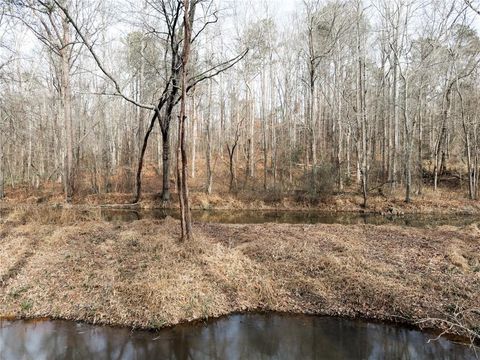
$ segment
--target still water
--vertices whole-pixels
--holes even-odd
[[[390,325],[361,322],[329,317],[248,314],[230,316],[204,324],[182,325],[156,332],[132,331],[124,328],[102,327],[64,321],[11,322],[7,321],[0,322],[0,360],[32,359],[196,359],[372,359],[476,359],[473,350],[464,345],[454,343],[444,339],[427,342],[435,336],[417,331]]]
[[[346,225],[361,224],[383,225],[388,224],[403,226],[422,227],[447,225],[460,227],[480,222],[480,217],[473,215],[448,215],[436,214],[432,215],[410,214],[399,216],[385,216],[377,214],[370,214],[338,212],[306,211],[269,211],[247,210],[192,210],[192,216],[195,221],[221,223],[242,224],[269,223],[310,224],[320,223],[331,224],[342,224]],[[114,221],[125,222],[143,219],[162,219],[167,216],[178,217],[178,212],[174,210],[143,210],[101,209],[101,218],[107,221]]]
[[[399,216],[349,212],[333,212],[310,210],[286,210],[282,211],[274,210],[192,210],[193,221],[215,223],[238,224],[282,223],[291,224],[314,224],[318,223],[351,225],[358,224],[384,225],[388,224],[401,226],[422,227],[432,227],[446,225],[458,227],[466,226],[480,222],[480,216],[465,214],[408,214]],[[79,208],[67,209],[60,208],[54,210],[48,209],[49,217],[68,218],[82,218],[86,220],[100,219],[111,222],[130,222],[143,219],[163,219],[168,216],[179,218],[178,210],[165,209],[143,210],[115,208],[97,208],[83,209]],[[0,220],[9,216],[11,209],[0,209]]]

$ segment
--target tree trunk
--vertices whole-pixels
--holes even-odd
[[[5,150],[3,142],[3,128],[1,132],[0,130],[0,199],[3,199],[5,195],[4,190],[5,174],[4,176],[5,166],[4,167],[5,159]],[[1,115],[1,110],[0,113]],[[0,120],[1,122],[1,117]]]
[[[162,192],[161,197],[162,201],[170,201],[170,183],[169,179],[170,167],[170,146],[169,131],[162,131]]]
[[[209,80],[208,97],[209,101],[208,102],[208,113],[206,121],[206,180],[206,193],[210,195],[212,192],[213,175],[212,166],[212,142],[211,123],[211,119],[212,113],[211,109],[212,99],[212,84]]]
[[[206,130],[207,134],[206,155],[206,166],[207,170],[206,183],[206,193],[210,195],[212,193],[213,175],[211,160],[212,147],[211,142],[211,127],[210,122],[208,117],[207,122],[207,128]]]
[[[391,170],[390,179],[392,188],[395,188],[397,183],[397,159],[398,153],[399,131],[398,120],[397,97],[397,89],[398,67],[396,57],[393,64],[393,72],[392,95],[392,104],[393,126],[393,137],[391,153]]]
[[[410,204],[411,200],[411,157],[413,141],[413,135],[415,123],[414,122],[409,126],[410,121],[408,113],[407,95],[408,87],[407,79],[402,75],[403,92],[402,90],[402,103],[403,111],[404,129],[405,137],[404,141],[405,145],[405,202]]]
[[[150,133],[152,130],[154,121],[151,122],[147,131],[149,135],[145,136],[145,126],[144,122],[145,118],[145,113],[144,109],[135,106],[135,112],[137,128],[137,135],[136,152],[138,160],[138,165],[140,162],[143,167],[143,158],[145,153],[146,147]],[[144,40],[143,35],[140,46],[141,51],[140,56],[140,62],[141,60],[139,78],[136,79],[136,86],[135,93],[136,101],[141,103],[143,100],[143,96],[145,65],[144,44]],[[136,182],[140,181],[139,175],[141,173],[137,172],[135,187],[135,193],[136,201],[138,201],[140,196],[139,190],[142,186]]]
[[[236,174],[235,169],[235,163],[234,159],[235,151],[237,144],[234,144],[231,148],[227,143],[227,149],[229,157],[229,166],[230,176],[229,191],[232,192],[236,190],[237,186]]]
[[[268,150],[267,145],[267,126],[266,103],[266,76],[265,71],[262,71],[261,84],[261,89],[262,93],[261,98],[261,103],[262,125],[263,151],[263,189],[266,190],[267,188],[267,173],[268,169],[267,158],[267,154]]]
[[[72,96],[71,93],[70,66],[70,48],[69,44],[71,43],[68,19],[61,12],[63,37],[62,40],[63,47],[60,51],[61,69],[61,85],[62,107],[65,130],[65,157],[64,178],[66,202],[71,203],[73,197],[74,187],[74,157],[73,134],[73,129],[71,103]]]
[[[360,23],[361,15],[361,11],[360,7],[361,3],[360,0],[357,4],[357,49],[358,63],[357,98],[357,117],[359,124],[359,129],[361,133],[361,141],[359,154],[361,158],[361,165],[360,169],[361,177],[361,184],[363,199],[363,207],[367,208],[368,192],[368,145],[367,140],[368,133],[366,107],[366,78],[365,71],[366,69]]]
[[[475,177],[476,179],[475,167],[472,160],[472,154],[471,139],[470,128],[466,122],[465,116],[465,112],[463,98],[462,94],[457,83],[457,91],[460,99],[461,115],[462,125],[464,133],[465,145],[467,160],[468,183],[469,187],[469,196],[471,200],[476,200],[476,190]]]
[[[192,139],[191,152],[192,150],[191,175],[192,179],[195,178],[196,172],[196,152],[197,130],[196,108],[196,100],[195,91],[193,91],[192,102]]]
[[[439,169],[443,160],[444,156],[440,157],[440,153],[442,150],[444,142],[446,141],[447,125],[448,116],[451,103],[451,92],[455,81],[451,81],[448,86],[445,92],[443,104],[442,121],[441,129],[439,137],[436,144],[434,156],[434,190],[436,191],[438,187],[438,179]]]
[[[151,120],[147,131],[144,136],[142,147],[141,146],[138,162],[138,166],[136,175],[135,188],[134,203],[138,203],[140,199],[141,195],[141,188],[142,184],[141,179],[141,175],[143,167],[144,160],[144,156],[147,148],[148,142],[149,137],[153,129],[155,123],[159,113],[155,113]],[[168,156],[167,159],[168,161]],[[164,164],[165,166],[165,161]]]
[[[190,205],[189,202],[188,179],[188,162],[185,143],[185,131],[187,91],[187,68],[189,60],[193,17],[193,12],[191,13],[189,0],[184,0],[184,33],[182,58],[181,79],[181,88],[180,111],[178,125],[177,167],[177,173],[179,197],[181,220],[181,240],[193,240]]]
[[[253,178],[255,169],[254,142],[254,129],[255,115],[254,102],[250,99],[251,91],[249,86],[247,83],[247,101],[246,99],[247,112],[249,119],[249,128],[248,151],[248,164],[247,169],[248,177]]]

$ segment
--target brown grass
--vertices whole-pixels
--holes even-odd
[[[15,225],[33,223],[47,225],[72,225],[89,221],[101,220],[101,208],[77,206],[75,208],[71,207],[62,208],[48,205],[26,205],[20,205],[7,209],[8,213],[2,221],[6,224]]]
[[[191,191],[191,206],[195,209],[251,209],[255,210],[294,209],[302,209],[313,208],[318,210],[331,211],[390,213],[393,208],[398,213],[441,213],[445,214],[460,213],[480,214],[480,200],[474,201],[469,200],[467,187],[465,182],[460,186],[453,188],[442,182],[438,190],[434,192],[431,185],[423,186],[421,195],[412,194],[412,201],[409,205],[404,202],[405,195],[402,185],[393,191],[386,185],[382,187],[382,193],[377,189],[371,191],[368,210],[362,208],[363,199],[359,191],[359,185],[354,182],[338,194],[326,194],[317,202],[312,202],[307,199],[305,192],[300,190],[304,185],[302,181],[288,190],[281,188],[281,180],[275,189],[271,189],[273,184],[269,185],[270,191],[263,190],[262,176],[258,175],[256,179],[252,179],[244,186],[244,169],[238,169],[239,190],[234,194],[228,191],[228,172],[226,160],[218,158],[213,185],[213,194],[205,195],[205,165],[203,159],[197,159],[196,177],[189,179]],[[16,204],[45,205],[58,205],[64,202],[61,183],[47,182],[37,189],[27,186],[7,187],[5,200],[0,201],[0,205],[10,207]],[[111,193],[95,194],[88,184],[89,176],[80,176],[78,187],[73,203],[80,205],[129,204],[133,198],[133,187],[113,186]],[[146,208],[164,207],[177,208],[178,206],[173,179],[171,179],[172,200],[164,205],[159,199],[158,194],[161,190],[162,181],[160,175],[153,164],[146,164],[143,175],[143,196],[139,207]],[[114,177],[113,182],[125,180],[122,171]],[[301,178],[302,170],[298,168],[294,178]],[[262,174],[261,166],[255,174]]]
[[[0,226],[0,316],[19,317],[50,317],[146,328],[155,328],[191,320],[218,316],[239,311],[257,310],[336,315],[403,322],[413,324],[422,319],[447,319],[451,313],[460,309],[478,309],[480,305],[480,237],[477,226],[462,229],[443,227],[436,229],[420,229],[385,226],[303,225],[227,225],[199,224],[195,225],[196,241],[190,244],[178,243],[178,222],[170,218],[162,221],[146,220],[121,225],[96,221],[58,221],[53,225],[30,218],[26,221],[5,220]],[[480,328],[480,316],[473,311],[462,320],[471,330]],[[421,326],[443,326],[431,320]]]

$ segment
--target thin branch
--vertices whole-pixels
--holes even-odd
[[[124,94],[120,86],[114,77],[106,70],[93,48],[93,47],[86,38],[75,21],[70,14],[66,7],[61,4],[58,0],[54,0],[54,2],[62,11],[65,15],[68,20],[72,25],[91,54],[100,70],[109,78],[114,85],[117,93],[122,98],[138,107],[150,110],[157,110],[156,106],[150,104],[146,104],[140,103],[129,97]]]
[[[468,7],[479,15],[480,15],[480,10],[474,7],[471,0],[464,0],[465,3]]]
[[[202,73],[191,78],[190,80],[194,82],[187,86],[187,91],[194,87],[199,83],[205,80],[212,78],[225,71],[233,67],[247,55],[250,49],[246,49],[242,54],[240,54],[233,58],[215,66],[212,68]]]

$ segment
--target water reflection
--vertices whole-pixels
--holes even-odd
[[[321,223],[328,224],[359,225],[363,224],[380,225],[393,224],[391,225],[418,227],[432,227],[446,225],[461,227],[479,223],[480,219],[477,215],[409,214],[398,216],[387,216],[376,214],[371,214],[348,212],[331,212],[311,210],[288,210],[282,211],[270,210],[193,210],[192,215],[195,221],[200,222],[235,224],[287,223],[288,224],[312,224]],[[169,216],[179,219],[179,210],[165,209],[142,210],[115,208],[94,208],[72,209],[59,208],[55,209],[48,209],[48,217],[44,220],[49,222],[58,219],[92,220],[100,218],[109,222],[130,222],[145,219],[163,219]],[[10,209],[0,208],[0,219],[9,217]]]
[[[475,359],[473,351],[466,346],[455,344],[444,339],[434,342],[426,343],[430,336],[420,332],[386,325],[365,323],[325,317],[287,316],[275,314],[269,315],[250,315],[235,315],[204,325],[184,325],[154,333],[107,327],[98,327],[62,321],[40,322],[5,321],[0,324],[0,360],[19,359],[173,359],[179,360],[194,359],[460,359]]]
[[[356,224],[366,224],[379,225],[390,224],[404,226],[420,227],[445,225],[458,226],[465,226],[479,222],[479,217],[472,215],[427,215],[411,214],[400,216],[385,216],[374,214],[344,213],[338,213],[315,211],[266,211],[244,210],[193,210],[192,215],[195,221],[219,223],[244,224],[267,223],[312,224],[318,223],[351,225]],[[134,210],[112,209],[102,209],[101,215],[104,220],[109,221],[128,222],[143,219],[162,219],[169,215],[178,219],[178,211],[174,210]]]

